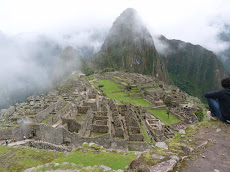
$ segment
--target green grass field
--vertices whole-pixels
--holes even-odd
[[[21,147],[15,148],[0,145],[0,171],[3,172],[19,171],[23,171],[23,170],[50,162],[57,158],[57,156],[62,157],[60,156],[65,156],[59,153],[56,156],[54,152],[46,150],[41,150],[26,148]]]
[[[53,162],[61,163],[60,164],[64,162],[74,163],[80,165],[86,166],[90,166],[99,165],[97,166],[103,165],[107,166],[115,170],[122,169],[124,169],[132,160],[136,158],[137,155],[134,155],[130,153],[126,154],[128,155],[123,155],[114,151],[108,152],[102,152],[100,146],[94,145],[92,147],[88,147],[88,145],[83,145],[84,148],[80,150],[78,150],[79,148],[73,151],[64,157],[59,158]]]
[[[104,93],[108,98],[115,99],[118,104],[122,104],[121,101],[122,100],[126,102],[128,102],[134,105],[141,106],[145,107],[152,106],[149,102],[145,101],[143,98],[135,99],[132,97],[124,97],[128,95],[120,88],[119,88],[117,84],[112,82],[108,80],[99,80],[98,83],[90,83],[96,87],[94,88],[98,88],[99,85],[104,85],[104,87],[102,87],[104,91]],[[114,93],[110,93],[116,91],[121,91],[123,92]]]
[[[61,164],[64,162],[74,163],[78,165],[82,165],[86,167],[89,166],[101,165],[105,165],[115,170],[124,169],[132,160],[136,158],[137,155],[133,155],[132,153],[125,151],[126,155],[123,155],[123,152],[116,152],[116,149],[111,151],[101,147],[97,145],[94,145],[90,147],[87,144],[82,147],[79,147],[71,152],[67,155],[63,155],[62,153],[55,153],[55,152],[42,149],[35,149],[20,147],[14,148],[0,145],[0,171],[3,172],[24,171],[26,169],[37,166],[52,162],[56,162]],[[105,150],[106,152],[101,151]],[[56,167],[51,167],[54,168]],[[42,170],[45,171],[47,170]]]
[[[161,120],[164,124],[169,126],[176,123],[180,122],[181,120],[174,116],[173,116],[170,112],[169,117],[168,119],[167,111],[165,110],[149,110],[149,112],[150,112],[155,116]]]
[[[141,124],[140,127],[144,136],[144,139],[146,143],[150,144],[151,142],[151,141],[148,134],[147,135],[147,131],[144,125]]]

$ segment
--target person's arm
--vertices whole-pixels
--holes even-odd
[[[218,99],[222,98],[223,92],[223,90],[218,90],[220,91],[208,92],[203,95],[205,96],[203,97],[210,98]]]

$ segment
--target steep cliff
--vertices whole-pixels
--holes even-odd
[[[170,40],[162,36],[159,39],[163,45],[169,46],[165,52],[161,53],[162,57],[164,57],[170,77],[173,81],[175,85],[176,85],[185,91],[192,95],[202,98],[204,92],[209,91],[220,89],[221,87],[220,83],[221,79],[228,75],[228,72],[224,68],[223,64],[221,62],[214,53],[198,45],[194,45],[190,43],[186,43],[182,41],[176,40]]]

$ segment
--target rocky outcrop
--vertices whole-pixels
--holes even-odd
[[[10,117],[15,111],[15,107],[13,106],[11,106],[7,109],[2,109],[0,112],[0,119],[4,119]]]
[[[172,158],[166,161],[164,161],[155,165],[151,167],[149,167],[150,172],[167,172],[172,171],[174,167],[175,167],[177,163],[179,158],[178,157],[176,158]]]

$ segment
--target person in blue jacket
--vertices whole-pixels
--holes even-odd
[[[216,119],[218,119],[224,122],[230,123],[230,77],[227,77],[221,80],[221,84],[224,89],[212,92],[208,92],[203,95],[207,98],[207,99],[209,107],[211,112],[211,116]]]

